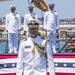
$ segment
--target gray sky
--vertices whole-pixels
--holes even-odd
[[[55,10],[57,10],[59,14],[59,18],[62,19],[71,18],[75,18],[75,0],[45,0],[43,1],[47,4],[51,3],[55,3]],[[0,18],[3,17],[5,17],[8,12],[9,14],[10,10],[10,5],[14,5],[13,4],[17,7],[16,13],[17,12],[22,16],[24,16],[27,12],[28,14],[28,0],[11,0],[13,1],[1,2],[0,3]],[[40,12],[42,11],[37,8],[36,9],[35,7],[34,12],[37,13],[38,17],[40,17],[44,16],[44,12]],[[30,0],[30,1],[31,1],[32,0]],[[43,15],[42,16],[42,14],[43,14]]]

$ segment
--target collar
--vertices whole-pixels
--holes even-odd
[[[33,38],[29,37],[29,39],[30,39],[34,42],[38,41],[39,37],[38,35],[36,38]]]
[[[49,10],[49,12],[54,13],[54,10]]]
[[[12,12],[9,14],[16,15],[16,13],[12,13]]]

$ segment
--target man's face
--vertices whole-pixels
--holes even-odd
[[[29,12],[32,13],[33,11],[33,9],[29,9]]]
[[[53,10],[54,8],[54,6],[49,6],[50,10]]]
[[[11,12],[14,13],[16,9],[15,7],[11,7]]]
[[[37,36],[38,32],[38,28],[29,28],[30,35],[33,39],[34,38]]]

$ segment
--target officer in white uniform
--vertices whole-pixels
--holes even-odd
[[[24,19],[24,33],[26,34],[26,38],[28,38],[30,36],[28,31],[28,27],[26,22],[29,20],[35,19],[39,19],[37,18],[37,14],[35,13],[33,13],[33,6],[29,6],[28,9],[29,9],[29,13],[27,14],[25,14]]]
[[[51,3],[50,5],[49,3],[49,8],[50,10],[46,12],[45,11],[44,22],[44,28],[47,33],[47,36],[48,38],[51,42],[52,51],[55,53],[56,53],[56,36],[58,32],[59,28],[59,19],[58,14],[54,9],[54,5],[56,4]]]
[[[9,49],[9,53],[14,53],[12,52],[17,53],[18,45],[18,30],[22,29],[21,28],[21,19],[19,14],[15,13],[16,8],[15,5],[11,5],[10,8],[10,13],[6,15],[6,30],[8,33],[8,37]]]
[[[49,67],[48,71],[49,70],[50,75],[55,75],[54,61],[50,45],[49,41],[45,40],[47,39],[42,39],[41,37],[36,34],[38,34],[38,30],[39,24],[37,20],[31,20],[29,21],[28,22],[28,26],[30,34],[30,38],[29,36],[26,41],[22,41],[20,44],[18,56],[17,67],[17,75],[23,75],[21,74],[26,75],[48,75],[46,74],[47,72],[47,63]]]

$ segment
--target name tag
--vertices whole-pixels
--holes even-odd
[[[31,48],[31,46],[25,46],[25,48]]]

